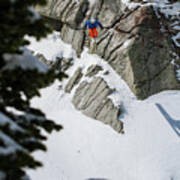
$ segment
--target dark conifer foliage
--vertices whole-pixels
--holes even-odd
[[[53,130],[59,130],[63,127],[46,118],[45,114],[38,109],[32,108],[29,101],[35,96],[40,96],[39,89],[46,87],[52,83],[57,77],[60,81],[65,75],[59,71],[58,73],[53,70],[48,68],[43,71],[36,68],[29,67],[24,68],[20,65],[16,67],[10,68],[10,64],[19,58],[23,59],[22,64],[26,61],[26,56],[24,56],[24,50],[22,47],[30,43],[23,37],[26,35],[35,36],[38,40],[42,37],[45,37],[51,30],[49,26],[45,23],[35,11],[33,7],[38,4],[42,5],[46,4],[45,0],[1,0],[0,3],[0,78],[0,180],[22,180],[29,179],[24,169],[27,168],[36,168],[42,165],[40,162],[33,158],[32,153],[37,150],[41,150],[46,151],[46,147],[43,143],[47,136],[41,134],[41,129],[43,129],[50,134]],[[32,59],[37,60],[32,55]]]

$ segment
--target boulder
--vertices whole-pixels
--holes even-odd
[[[119,117],[121,113],[121,111],[120,107],[115,107],[111,99],[107,98],[113,91],[106,83],[103,79],[99,77],[95,77],[90,83],[83,81],[76,90],[72,101],[75,107],[86,115],[98,120],[102,121],[104,123],[109,125],[113,128],[118,132],[122,132],[123,130],[123,124],[119,119]]]

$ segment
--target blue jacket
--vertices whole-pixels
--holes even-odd
[[[90,29],[97,28],[99,26],[101,28],[103,28],[102,24],[98,21],[96,19],[95,23],[92,24],[90,21],[91,20],[87,20],[84,26],[84,28],[88,28],[87,27]]]

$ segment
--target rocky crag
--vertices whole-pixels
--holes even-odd
[[[138,98],[143,99],[151,95],[166,89],[179,89],[179,84],[176,79],[175,67],[171,65],[172,55],[172,44],[171,40],[164,36],[161,30],[160,22],[151,6],[147,6],[143,7],[139,6],[133,9],[130,9],[119,0],[99,0],[93,5],[89,4],[88,0],[82,0],[78,1],[70,0],[55,0],[50,2],[49,3],[47,9],[41,9],[41,13],[52,18],[57,19],[62,23],[60,30],[62,39],[67,43],[71,43],[74,49],[80,54],[85,46],[89,46],[90,52],[95,53],[104,58],[127,83],[132,90],[137,96]],[[87,43],[88,35],[85,31],[76,29],[82,26],[88,17],[94,17],[99,19],[105,28],[100,34],[96,41],[96,47],[94,42]]]
[[[55,27],[61,32],[61,38],[66,42],[71,44],[79,56],[86,45],[89,49],[89,52],[97,54],[109,63],[109,64],[126,82],[130,88],[139,99],[144,99],[151,95],[164,90],[180,89],[180,85],[176,77],[176,71],[180,64],[179,56],[180,54],[179,49],[173,41],[171,35],[179,32],[169,32],[168,24],[173,24],[176,19],[172,22],[163,21],[163,14],[155,10],[152,5],[136,6],[132,8],[129,7],[120,0],[97,0],[93,4],[86,0],[81,0],[77,1],[73,0],[50,0],[46,8],[38,8],[38,11],[43,15],[60,23],[60,25]],[[121,112],[120,108],[114,106],[112,102],[108,97],[113,91],[102,78],[94,76],[101,69],[97,67],[90,67],[89,72],[93,79],[90,83],[86,82],[81,82],[81,77],[88,75],[83,74],[80,67],[69,80],[65,89],[69,94],[74,87],[77,86],[76,90],[74,94],[73,103],[78,110],[80,110],[87,115],[111,125],[116,131],[121,132],[123,126],[118,118]],[[97,18],[103,24],[104,28],[95,42],[89,41],[88,34],[83,28],[85,21],[91,17]]]

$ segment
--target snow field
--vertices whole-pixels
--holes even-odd
[[[125,126],[125,134],[123,135],[117,133],[110,127],[85,116],[80,112],[76,111],[71,102],[72,94],[68,95],[59,89],[60,82],[56,81],[53,85],[41,91],[43,97],[35,98],[32,102],[33,106],[41,108],[46,113],[48,117],[63,125],[65,129],[60,132],[56,132],[51,135],[46,143],[48,148],[48,153],[39,152],[35,153],[36,158],[44,162],[44,167],[34,171],[28,170],[32,180],[84,180],[90,178],[103,178],[113,180],[180,180],[180,138],[174,130],[168,121],[168,116],[160,110],[157,104],[159,104],[170,117],[171,122],[180,122],[179,108],[180,106],[180,91],[166,91],[153,96],[143,101],[138,101],[130,91],[128,87],[106,63],[96,55],[89,55],[86,49],[80,58],[76,57],[71,47],[65,44],[58,38],[58,34],[56,33],[39,42],[31,41],[30,49],[36,51],[43,53],[49,59],[53,59],[56,55],[63,54],[74,56],[74,66],[67,72],[70,76],[78,66],[82,66],[84,72],[92,64],[98,64],[111,72],[105,79],[110,86],[116,88],[116,94],[113,98],[116,103],[123,103],[126,110],[122,118]],[[180,130],[178,123],[175,129]],[[52,45],[51,51],[48,50]],[[99,76],[103,76],[100,72]]]

